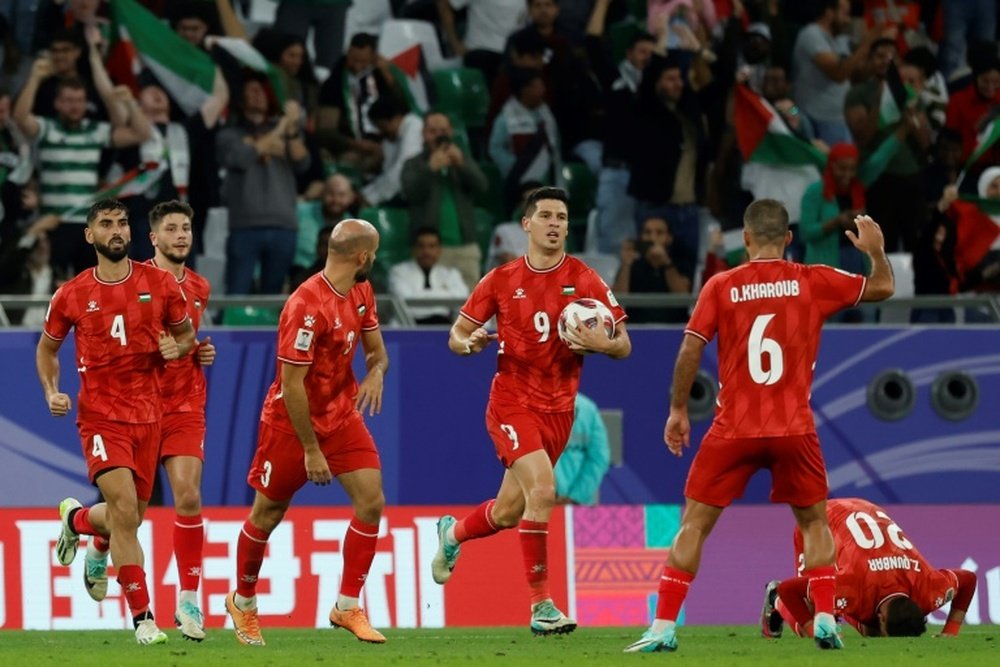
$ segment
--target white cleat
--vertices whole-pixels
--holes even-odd
[[[69,497],[59,503],[59,513],[62,525],[60,534],[57,541],[56,548],[57,559],[61,565],[68,566],[74,561],[79,546],[80,536],[73,531],[69,523],[69,516],[72,510],[82,508],[82,504],[74,498]]]
[[[545,600],[532,606],[530,628],[533,634],[538,635],[566,634],[576,630],[577,622],[564,614],[555,606],[551,600]]]
[[[135,632],[136,642],[141,645],[153,645],[166,643],[168,639],[167,635],[158,628],[153,618],[147,618],[136,625]]]
[[[103,601],[107,595],[108,583],[107,569],[108,559],[108,552],[101,552],[94,548],[91,542],[86,549],[85,556],[83,578],[85,588],[92,599],[98,602]]]
[[[197,642],[203,641],[205,637],[203,614],[198,606],[188,601],[184,601],[179,604],[175,614],[175,623],[184,638],[190,640]]]

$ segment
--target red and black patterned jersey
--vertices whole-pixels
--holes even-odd
[[[205,409],[207,392],[204,372],[196,354],[193,352],[186,357],[176,360],[168,361],[160,380],[164,414],[201,411]],[[210,296],[211,286],[207,279],[186,267],[182,278],[178,281],[187,297],[187,311],[196,333],[199,329],[202,316],[206,309]],[[148,263],[153,266],[157,266],[154,259],[150,259]]]
[[[579,259],[565,254],[563,259],[551,269],[539,270],[532,267],[525,256],[492,270],[478,284],[460,311],[462,316],[481,326],[496,315],[498,339],[498,370],[491,389],[491,399],[511,401],[541,412],[564,412],[573,410],[583,358],[569,349],[558,336],[557,327],[559,317],[566,304],[581,298],[594,298],[609,306],[616,324],[627,317],[611,291],[596,273]]]
[[[951,601],[956,592],[958,584],[956,575],[949,570],[934,569],[881,507],[861,499],[853,498],[827,501],[827,515],[836,545],[837,579],[836,612],[856,626],[877,624],[877,608],[887,598],[900,595],[910,597],[926,615]],[[796,557],[799,563],[803,549],[801,533],[796,528],[795,537]]]
[[[289,297],[282,311],[278,325],[277,366],[276,377],[265,398],[261,419],[274,427],[295,433],[282,397],[281,378],[283,364],[307,365],[311,366],[305,378],[305,386],[314,432],[321,438],[335,431],[354,409],[358,386],[352,368],[352,360],[362,332],[376,330],[379,326],[374,294],[370,282],[357,283],[345,294],[339,293],[321,271],[308,279]]]
[[[97,269],[88,269],[60,287],[51,299],[43,334],[61,342],[71,330],[75,330],[76,362],[81,378],[78,415],[80,420],[102,419],[130,423],[150,423],[159,420],[161,413],[159,377],[165,363],[159,351],[159,335],[188,320],[184,293],[173,276],[157,268],[129,261],[129,275],[117,282],[104,282],[97,277]]]
[[[822,324],[828,316],[841,309],[858,303],[865,288],[866,278],[822,265],[806,265],[779,260],[757,260],[714,276],[704,285],[685,332],[708,341],[718,335],[719,380],[720,388],[715,417],[710,432],[720,437],[765,437],[808,434],[816,431],[809,401]]]

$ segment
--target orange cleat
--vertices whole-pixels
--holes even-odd
[[[265,642],[261,634],[257,609],[241,610],[235,603],[235,592],[231,592],[225,599],[226,609],[233,621],[235,634],[241,643],[251,646],[264,646]]]
[[[335,605],[329,616],[331,626],[347,629],[356,636],[358,640],[371,643],[385,643],[386,639],[383,635],[372,627],[365,612],[360,608],[356,608],[344,611],[338,610]]]

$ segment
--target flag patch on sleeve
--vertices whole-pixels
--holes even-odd
[[[366,306],[363,304],[359,304],[357,308],[358,314],[363,316],[366,311]]]
[[[308,329],[300,328],[297,333],[294,345],[294,349],[304,352],[308,352],[310,350],[314,335],[314,332]]]
[[[152,301],[152,295],[148,292],[142,292],[138,294],[138,302],[143,303]]]

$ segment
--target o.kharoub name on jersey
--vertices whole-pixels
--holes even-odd
[[[713,276],[703,287],[685,332],[709,342],[718,335],[719,392],[715,417],[710,432],[719,437],[765,437],[808,434],[816,431],[809,400],[822,323],[834,312],[859,303],[867,278],[822,265],[806,265],[779,260],[756,260]]]
[[[158,268],[130,261],[128,275],[120,281],[106,282],[99,279],[95,268],[84,271],[60,287],[53,296],[47,313],[44,334],[60,342],[74,329],[77,367],[81,378],[78,411],[80,420],[101,419],[135,424],[157,422],[161,417],[160,376],[165,363],[159,351],[159,334],[185,322],[188,316],[184,292],[172,275]]]
[[[310,366],[305,378],[305,386],[313,428],[319,438],[323,438],[336,430],[355,409],[354,403],[358,387],[351,365],[355,350],[360,344],[361,332],[377,330],[379,326],[374,294],[369,282],[356,283],[346,294],[339,293],[320,271],[308,279],[290,296],[279,317],[276,376],[265,399],[261,419],[279,430],[295,433],[281,394],[282,364],[306,365]]]
[[[207,390],[204,372],[196,353],[192,353],[183,358],[167,362],[160,380],[163,414],[204,411],[207,398]],[[187,298],[187,313],[197,334],[201,320],[208,304],[211,288],[207,279],[186,267],[183,276],[178,280]],[[153,258],[147,262],[153,266],[157,266]]]
[[[830,500],[827,504],[827,515],[836,544],[837,588],[835,603],[836,613],[863,625],[869,625],[877,621],[877,606],[888,597],[903,595],[910,597],[926,615],[951,601],[957,589],[957,578],[952,572],[933,568],[882,508],[866,500],[853,498]],[[796,561],[801,569],[803,547],[801,533],[796,529],[795,534]]]
[[[616,324],[627,317],[611,291],[594,270],[575,257],[565,255],[558,264],[546,271],[532,268],[525,256],[492,270],[479,282],[460,311],[462,316],[481,327],[496,315],[498,339],[497,344],[498,370],[491,387],[491,398],[517,403],[541,412],[563,412],[573,410],[583,357],[570,350],[558,336],[557,325],[560,314],[566,305],[579,298],[595,298],[610,308]]]

